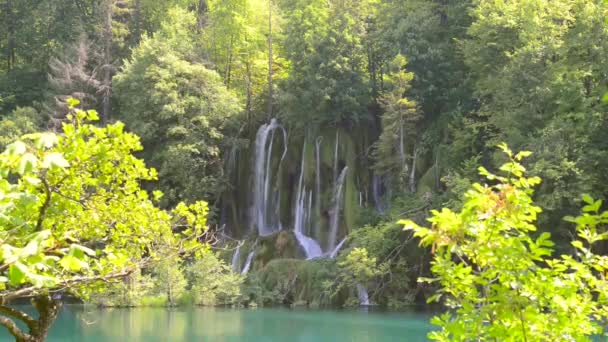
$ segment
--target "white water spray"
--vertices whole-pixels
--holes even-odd
[[[238,273],[240,270],[240,249],[242,245],[242,243],[239,243],[239,244],[235,250],[235,251],[232,258],[232,268],[233,272]]]
[[[281,130],[283,137],[284,150],[279,163],[279,168],[287,152],[287,134],[284,128],[278,123],[276,119],[272,119],[270,123],[262,125],[257,132],[255,146],[254,185],[253,205],[251,214],[253,222],[260,236],[266,236],[282,229],[277,211],[271,211],[272,208],[277,208],[280,194],[270,195],[271,189],[270,189],[272,177],[272,155],[275,132],[277,129]]]
[[[322,255],[322,251],[318,242],[304,234],[306,224],[310,224],[311,206],[312,192],[307,192],[304,184],[305,160],[306,144],[304,144],[302,155],[301,167],[297,193],[294,214],[294,233],[297,240],[300,245],[304,250],[307,259],[310,259],[318,257]]]
[[[248,255],[246,261],[246,262],[241,273],[242,274],[246,274],[249,272],[253,259],[255,255],[255,250],[252,250]]]
[[[331,259],[335,259],[337,256],[342,247],[345,243],[347,239],[347,237],[345,237],[329,254],[329,258]]]
[[[370,305],[368,292],[367,290],[362,284],[358,283],[356,286],[361,307],[362,306],[368,306]]]
[[[341,209],[342,208],[343,188],[344,183],[348,169],[349,167],[345,166],[336,181],[336,186],[334,196],[334,207],[332,211],[330,230],[328,241],[328,249],[333,250],[336,246],[339,226]]]

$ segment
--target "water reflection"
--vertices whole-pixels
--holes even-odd
[[[293,341],[297,342],[342,341],[362,342],[403,340],[408,341],[426,341],[426,334],[431,328],[428,322],[429,314],[421,313],[379,313],[363,311],[321,311],[278,309],[239,310],[234,309],[208,308],[178,309],[170,310],[158,308],[118,309],[107,310],[77,306],[66,306],[52,330],[48,340],[53,342],[76,341],[106,342],[113,341],[153,342],[160,341],[250,341],[254,342]],[[0,330],[0,341],[12,341],[4,331]]]

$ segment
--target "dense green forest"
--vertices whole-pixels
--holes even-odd
[[[215,305],[258,306],[282,304],[312,306],[355,306],[365,302],[396,309],[433,299],[440,289],[456,298],[462,294],[441,282],[418,282],[418,278],[451,273],[437,266],[438,260],[450,261],[453,246],[463,247],[463,258],[476,260],[452,235],[425,240],[424,229],[405,230],[398,221],[405,218],[422,225],[430,215],[436,226],[446,224],[434,209],[447,208],[465,217],[475,206],[468,189],[488,182],[498,194],[504,189],[492,182],[520,188],[522,195],[504,202],[530,206],[513,213],[524,223],[532,210],[536,228],[516,231],[536,238],[550,232],[552,253],[577,256],[582,245],[570,243],[587,223],[574,220],[585,205],[598,207],[608,193],[608,100],[608,2],[597,0],[0,0],[0,148],[9,148],[0,161],[0,242],[8,243],[13,227],[30,227],[21,236],[51,250],[27,253],[31,269],[12,267],[30,244],[16,241],[0,257],[2,291],[66,285],[65,272],[85,272],[84,276],[105,283],[87,290],[75,286],[70,293],[86,302],[106,306],[173,305]],[[479,166],[524,177],[513,168],[525,168],[528,177],[521,184],[478,170]],[[60,274],[39,270],[54,266],[52,243],[71,252],[62,257]],[[540,263],[543,255],[512,257]],[[111,219],[131,206],[135,209],[119,221]],[[103,240],[99,225],[118,238]],[[27,133],[53,132],[25,137],[26,144],[13,142]],[[73,237],[44,232],[77,230]],[[600,242],[592,251],[601,255],[607,248]],[[515,158],[502,142],[515,151],[529,151]],[[599,213],[592,225],[606,223]],[[419,248],[420,238],[433,249]],[[569,263],[563,269],[580,267]]]

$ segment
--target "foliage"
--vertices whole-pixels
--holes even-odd
[[[33,108],[29,107],[19,107],[0,119],[0,148],[3,150],[10,144],[22,136],[29,133],[33,133],[39,130],[42,125],[41,115]]]
[[[112,124],[104,128],[96,127],[85,122],[98,119],[96,112],[74,109],[68,117],[71,122],[63,123],[63,135],[59,136],[51,133],[38,133],[26,135],[19,141],[12,143],[0,157],[0,242],[0,270],[0,297],[4,303],[15,298],[34,297],[39,304],[38,309],[52,309],[51,318],[56,314],[56,307],[46,294],[55,291],[70,291],[83,296],[105,283],[128,275],[152,258],[161,257],[157,253],[164,251],[163,256],[197,252],[200,248],[199,238],[206,230],[207,205],[203,201],[190,206],[180,205],[171,213],[158,209],[145,191],[140,188],[140,182],[155,180],[156,170],[149,169],[131,153],[142,149],[137,136],[125,132],[123,123]],[[33,329],[29,317],[26,322],[35,338],[49,327]],[[25,333],[10,327],[10,322],[2,320],[14,336]],[[52,323],[46,312],[40,312],[41,322]],[[175,224],[183,228],[177,234],[171,230]],[[72,99],[70,106],[77,105],[77,101]],[[9,310],[4,304],[0,309]]]
[[[285,109],[282,113],[283,117],[296,127],[304,127],[311,124],[353,124],[369,118],[366,112],[366,106],[369,100],[369,91],[366,86],[366,78],[364,72],[364,47],[361,40],[364,35],[365,8],[368,1],[340,1],[329,7],[323,0],[305,1],[294,0],[285,3],[287,29],[284,35],[285,54],[290,63],[289,77],[283,85],[282,103]]]
[[[550,234],[546,232],[533,236],[537,228],[533,225],[542,209],[535,206],[532,199],[533,187],[540,183],[540,177],[525,177],[525,169],[519,162],[532,153],[526,151],[513,154],[504,144],[501,148],[510,160],[500,168],[503,175],[492,174],[481,166],[479,170],[489,184],[475,183],[468,192],[461,211],[455,212],[445,208],[440,211],[433,211],[431,228],[423,228],[410,221],[400,221],[409,229],[413,229],[423,246],[431,246],[434,256],[432,267],[434,278],[420,280],[439,283],[441,289],[432,300],[442,300],[453,310],[432,319],[442,330],[430,333],[429,337],[441,341],[462,341],[475,339],[508,341],[591,340],[592,335],[604,333],[604,323],[608,315],[606,308],[606,282],[602,275],[606,272],[607,257],[594,252],[594,245],[608,237],[603,227],[608,221],[608,212],[600,213],[601,200],[594,200],[588,195],[583,196],[584,205],[582,216],[566,219],[576,224],[577,237],[571,244],[577,256],[566,254],[553,257],[554,244],[550,239]]]
[[[217,257],[214,253],[208,253],[201,258],[197,258],[192,264],[188,265],[187,270],[189,281],[191,285],[191,291],[195,304],[204,305],[223,305],[236,303],[241,296],[241,286],[245,277],[237,273],[233,273],[230,266]]]
[[[231,145],[226,136],[235,130],[235,119],[241,108],[239,102],[232,93],[226,90],[216,72],[206,68],[197,51],[197,42],[188,28],[195,25],[194,16],[182,10],[176,9],[169,12],[169,21],[165,22],[162,29],[150,38],[144,38],[120,74],[115,77],[115,93],[119,103],[121,115],[131,130],[140,135],[146,151],[143,156],[153,165],[158,168],[161,179],[160,187],[166,194],[162,204],[171,206],[181,199],[192,201],[202,198],[215,199],[224,188],[222,152]]]
[[[416,124],[421,118],[414,101],[408,100],[405,96],[411,88],[410,84],[414,76],[411,72],[405,71],[406,59],[403,55],[398,55],[388,66],[388,73],[385,80],[386,90],[382,91],[379,100],[383,113],[381,117],[382,125],[382,131],[375,145],[374,155],[376,171],[390,179],[400,189],[405,187],[409,180],[408,165],[409,160],[416,158],[415,145],[417,140]],[[411,146],[412,153],[411,157],[406,156],[406,146]]]

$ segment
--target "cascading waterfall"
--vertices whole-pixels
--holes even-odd
[[[304,184],[305,160],[306,144],[304,144],[302,155],[301,168],[296,199],[294,214],[294,233],[297,240],[300,245],[304,250],[307,259],[319,257],[322,255],[322,250],[318,242],[304,234],[305,226],[306,224],[310,224],[312,191],[307,192]]]
[[[321,206],[322,202],[321,181],[321,164],[320,147],[322,140],[322,136],[318,136],[315,142],[315,160],[316,164],[315,173],[316,186],[315,201],[315,205],[316,217],[318,221],[315,227],[315,232],[314,236],[319,239],[321,235],[321,226],[320,222],[321,218]]]
[[[358,283],[356,286],[361,307],[362,306],[368,306],[370,305],[368,292],[367,290],[362,284]]]
[[[347,239],[347,237],[345,237],[329,254],[328,257],[331,259],[335,259],[337,256],[342,247],[345,243]]]
[[[385,209],[382,196],[382,180],[380,176],[378,175],[373,175],[372,180],[372,194],[376,210],[381,214],[383,214],[385,210]]]
[[[336,246],[339,226],[341,207],[342,207],[343,187],[346,176],[348,170],[348,166],[345,166],[336,181],[336,184],[334,196],[334,207],[332,211],[330,230],[328,241],[328,249],[333,250]]]
[[[262,125],[257,132],[255,146],[254,185],[254,189],[252,214],[252,220],[257,228],[259,236],[266,236],[282,229],[277,209],[272,213],[271,208],[277,208],[280,194],[270,195],[270,187],[272,179],[272,155],[275,132],[278,128],[282,131],[283,135],[284,150],[279,163],[279,168],[287,152],[287,134],[284,128],[278,123],[276,119],[272,119],[270,123]]]
[[[233,272],[238,273],[240,270],[240,249],[242,245],[242,243],[240,243],[235,250],[235,251],[232,258],[232,264],[231,262]]]
[[[249,272],[253,259],[255,255],[255,249],[248,254],[248,255],[244,266],[241,272],[241,274],[246,274]]]

